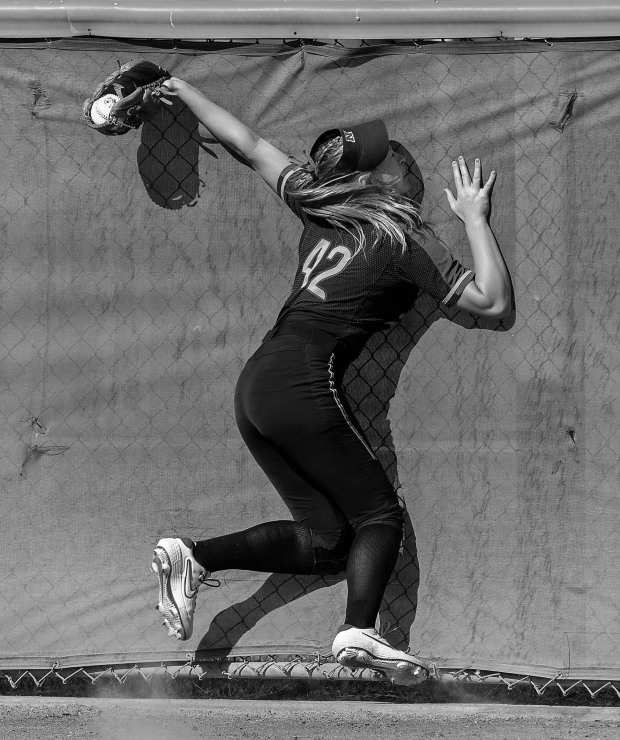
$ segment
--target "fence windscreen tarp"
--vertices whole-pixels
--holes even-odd
[[[150,571],[153,544],[164,534],[204,539],[288,514],[242,443],[233,419],[232,394],[240,368],[272,324],[292,282],[300,224],[261,180],[224,150],[178,102],[136,133],[106,138],[85,125],[80,105],[103,78],[131,59],[148,58],[196,85],[284,150],[301,157],[321,129],[380,116],[411,159],[411,177],[425,217],[458,258],[472,265],[463,228],[450,211],[442,189],[450,186],[451,160],[461,153],[499,171],[491,220],[513,278],[516,307],[511,317],[497,323],[441,308],[423,294],[399,324],[374,337],[347,376],[347,391],[358,418],[407,505],[406,536],[380,615],[380,627],[397,646],[406,645],[438,666],[593,679],[620,679],[619,494],[620,405],[618,210],[620,63],[616,45],[454,44],[352,50],[314,47],[193,52],[89,41],[48,44],[4,43],[0,49],[1,413],[1,522],[0,667],[100,665],[241,656],[326,655],[342,616],[347,587],[342,574],[325,579],[234,571],[220,573],[221,587],[200,590],[193,638],[184,644],[167,637],[155,610],[158,580]]]

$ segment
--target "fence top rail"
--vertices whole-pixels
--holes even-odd
[[[51,0],[45,4],[37,0],[0,0],[0,35],[4,38],[24,38],[94,36],[145,38],[203,39],[226,38],[278,38],[403,39],[452,38],[607,37],[620,35],[620,4],[615,0],[594,0],[591,4],[579,0],[522,0],[513,6],[502,0],[384,0],[342,0],[336,3],[331,0],[221,0],[180,0],[173,4],[166,0]]]

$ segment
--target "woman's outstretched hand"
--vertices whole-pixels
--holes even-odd
[[[452,162],[456,198],[450,189],[445,189],[449,204],[453,212],[464,222],[487,219],[490,207],[490,194],[497,175],[493,170],[484,186],[482,184],[480,159],[475,160],[473,176],[470,176],[468,168],[463,157],[461,155],[458,160]]]

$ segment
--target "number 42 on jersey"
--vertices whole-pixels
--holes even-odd
[[[307,289],[322,300],[326,299],[325,290],[319,285],[329,278],[340,273],[347,265],[353,257],[351,250],[344,246],[338,245],[330,249],[332,243],[325,239],[321,239],[311,251],[304,262],[301,269],[304,276],[301,289]],[[329,260],[333,264],[323,269],[324,260]]]

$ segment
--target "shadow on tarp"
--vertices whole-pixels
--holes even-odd
[[[264,617],[273,611],[313,592],[342,582],[346,577],[345,571],[331,576],[300,576],[284,574],[271,574],[264,582],[259,589],[246,599],[230,606],[214,617],[207,632],[201,639],[196,651],[196,659],[209,657],[215,652],[226,655],[231,648]],[[419,570],[414,532],[410,517],[406,512],[403,544],[380,611],[380,622],[387,627],[387,639],[394,645],[406,650],[409,643],[409,632],[415,617],[419,579]]]
[[[461,311],[440,307],[434,299],[424,293],[398,324],[372,337],[345,377],[345,393],[355,417],[368,436],[391,481],[398,489],[397,459],[388,416],[389,405],[395,393],[401,373],[413,349],[436,320],[446,318],[467,329],[485,329],[495,331],[507,331],[514,321],[513,316],[501,321],[479,320]],[[196,658],[227,654],[258,621],[280,607],[318,590],[341,582],[347,577],[344,572],[331,577],[271,574],[256,592],[244,600],[228,607],[215,616],[196,650]],[[401,549],[379,613],[380,628],[392,646],[408,650],[410,630],[415,619],[420,575],[415,533],[409,513],[405,510],[405,524]]]
[[[144,123],[141,132],[141,141],[137,154],[138,169],[148,195],[155,204],[163,208],[175,210],[195,205],[201,189],[206,184],[199,174],[199,156],[201,148],[216,159],[216,153],[205,145],[213,142],[199,135],[199,121],[192,111],[179,100],[173,100],[171,106],[163,106],[152,122]]]

